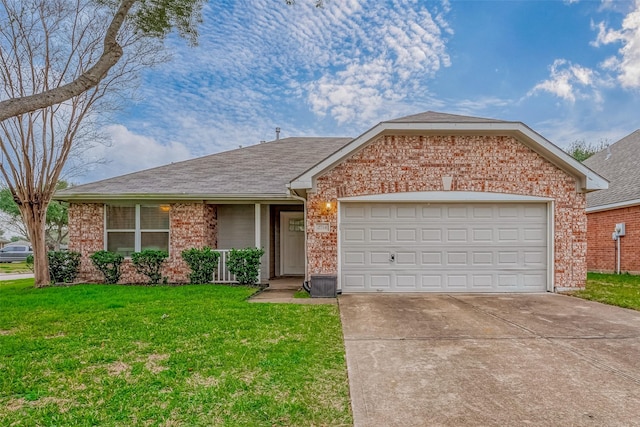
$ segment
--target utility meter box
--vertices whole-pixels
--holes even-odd
[[[624,236],[625,236],[625,223],[617,223],[615,227],[615,232],[619,237]]]

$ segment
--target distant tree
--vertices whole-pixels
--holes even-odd
[[[601,140],[597,143],[589,143],[584,140],[576,140],[569,145],[565,151],[577,160],[582,162],[596,153],[606,148],[609,144],[607,140]]]
[[[68,236],[68,203],[60,201],[52,201],[48,206],[46,214],[45,237],[46,245],[49,250],[59,250],[61,245]],[[0,190],[0,209],[4,214],[10,226],[24,236],[28,235],[27,230],[21,216],[21,213],[9,190],[5,189]],[[59,181],[56,187],[57,190],[68,188],[67,181]]]

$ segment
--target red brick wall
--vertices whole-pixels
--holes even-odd
[[[505,193],[549,197],[555,199],[555,287],[559,289],[583,287],[586,279],[586,222],[584,194],[577,193],[575,180],[512,137],[502,136],[401,136],[381,136],[317,179],[317,189],[308,197],[308,257],[310,274],[337,274],[337,198],[342,197],[401,192],[442,191],[442,176],[454,176],[452,190]],[[313,229],[316,222],[330,222],[331,233],[314,233]],[[328,200],[335,207],[328,213],[325,206]]]
[[[640,274],[640,206],[629,207],[587,214],[588,227],[587,238],[587,266],[589,271],[606,272],[613,272],[616,268],[616,260],[615,243],[612,239],[612,234],[617,223],[625,223],[626,235],[620,239],[621,271]]]
[[[98,282],[103,280],[101,273],[95,268],[88,257],[93,253],[105,249],[104,238],[104,204],[80,204],[72,203],[69,207],[69,242],[68,247],[70,251],[75,251],[80,252],[82,256],[78,280],[82,282]]]
[[[200,203],[170,204],[170,256],[165,265],[163,272],[171,283],[180,283],[188,281],[189,268],[181,257],[182,250],[197,247],[209,246],[213,248],[217,247],[217,206]],[[82,259],[80,273],[78,280],[84,282],[99,282],[104,281],[102,275],[93,265],[89,257],[92,253],[104,249],[104,204],[84,204],[72,203],[69,209],[69,250],[77,251],[82,254]],[[146,277],[136,273],[129,260],[126,260],[122,267],[121,283],[143,283],[147,281]]]

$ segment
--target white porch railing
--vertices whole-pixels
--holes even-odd
[[[229,272],[227,265],[227,261],[229,256],[230,250],[226,249],[217,249],[216,252],[218,252],[220,255],[218,263],[218,268],[214,274],[213,281],[215,283],[238,283],[235,276]]]

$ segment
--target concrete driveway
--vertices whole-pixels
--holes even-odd
[[[343,295],[339,300],[344,333],[355,426],[389,426],[476,425],[593,426],[640,425],[640,313],[633,311],[554,294],[516,295]]]

